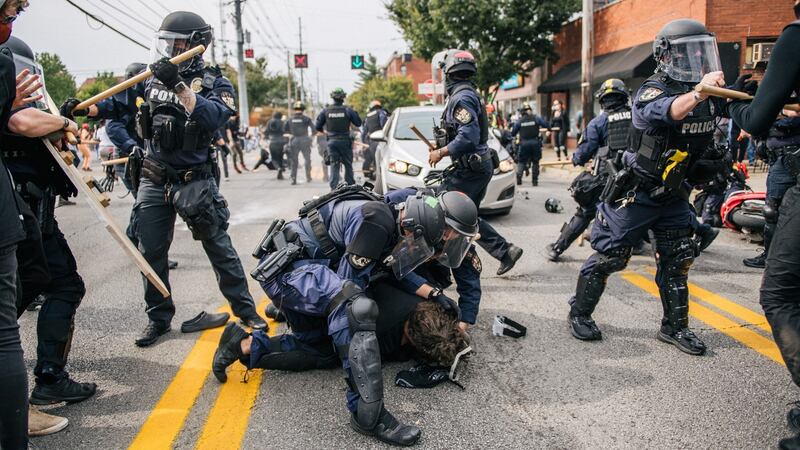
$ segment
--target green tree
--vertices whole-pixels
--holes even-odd
[[[87,99],[108,89],[118,83],[119,81],[115,75],[111,72],[98,72],[96,76],[92,82],[81,87],[75,96],[79,99],[83,100]],[[49,84],[48,89],[49,91]]]
[[[64,102],[67,98],[75,96],[76,88],[75,78],[67,71],[66,67],[58,55],[44,52],[37,55],[37,60],[43,67],[45,82],[47,91],[53,99],[56,104],[59,105]]]
[[[484,92],[516,73],[525,73],[540,65],[548,58],[557,58],[551,38],[561,27],[566,20],[579,10],[581,2],[577,0],[542,0],[530,1],[508,0],[479,1],[443,0],[390,0],[386,5],[390,19],[400,27],[405,38],[410,43],[414,53],[429,60],[439,51],[450,48],[469,49],[477,59],[478,69],[476,80],[479,88]]]
[[[369,104],[372,100],[377,99],[381,101],[385,109],[392,111],[397,107],[417,105],[418,101],[414,88],[413,82],[411,78],[402,76],[394,76],[387,79],[379,77],[371,79],[365,83],[348,96],[347,102],[357,111],[363,116],[368,110]]]
[[[355,84],[356,88],[360,88],[363,84],[373,79],[377,78],[382,77],[383,73],[381,69],[378,65],[376,57],[370,53],[366,59],[363,69],[358,73],[359,79]]]

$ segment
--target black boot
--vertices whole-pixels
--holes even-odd
[[[135,343],[138,347],[146,347],[155,343],[159,337],[169,332],[171,328],[169,324],[161,324],[153,321],[149,321],[147,326],[136,340]]]
[[[549,260],[555,262],[558,260],[562,252],[562,251],[557,245],[557,243],[547,244],[546,249],[547,255]]]
[[[296,178],[292,178],[291,181],[291,185],[296,185],[297,183]]]
[[[283,170],[279,170],[277,177],[278,180],[282,180],[284,179],[283,174]]]
[[[787,413],[787,423],[791,431],[795,433],[800,433],[800,402],[795,402],[792,407]]]
[[[261,330],[266,332],[269,328],[265,320],[258,315],[254,312],[253,314],[246,316],[240,318],[242,325],[252,328],[254,330]]]
[[[757,256],[743,259],[743,264],[748,267],[755,268],[759,268],[763,269],[766,265],[766,249]]]
[[[30,403],[36,405],[46,405],[64,402],[71,403],[79,402],[87,399],[93,396],[96,391],[96,383],[80,383],[70,379],[68,373],[62,370],[57,374],[52,374],[46,373],[36,379],[36,383],[30,398]]]
[[[779,440],[779,449],[784,450],[800,450],[800,436],[793,436],[795,437],[786,438]]]
[[[227,379],[226,369],[244,355],[241,349],[241,341],[249,337],[249,333],[235,323],[229,323],[225,328],[222,334],[216,351],[213,358],[212,369],[214,375],[221,383],[225,383]]]
[[[523,253],[522,249],[512,244],[511,243],[506,253],[501,260],[501,264],[496,274],[499,276],[505,274],[513,268],[517,262],[521,257]]]
[[[414,426],[402,424],[383,407],[379,416],[377,424],[370,430],[365,429],[360,426],[355,416],[351,414],[350,423],[352,428],[356,431],[362,434],[374,437],[381,441],[391,445],[406,446],[412,446],[418,441],[421,435],[421,429]]]
[[[522,185],[522,177],[518,175],[516,178],[516,185],[518,186]]]
[[[265,316],[277,322],[285,322],[286,319],[282,311],[277,308],[271,301],[265,308]]]
[[[179,264],[177,261],[169,260],[168,261],[168,268],[171,270],[173,270],[177,268]]]
[[[602,334],[592,318],[591,315],[599,301],[605,287],[605,280],[595,275],[586,276],[580,275],[577,283],[576,292],[568,317],[571,328],[572,335],[577,339],[589,341],[602,339]]]
[[[665,286],[659,288],[665,315],[662,320],[662,324],[657,336],[660,341],[674,345],[680,350],[690,355],[703,355],[706,350],[706,346],[688,327],[688,288],[685,284],[672,281]]]

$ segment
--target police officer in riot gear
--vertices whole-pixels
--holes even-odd
[[[143,137],[148,144],[135,208],[139,223],[136,230],[140,251],[169,288],[167,254],[172,240],[175,218],[178,214],[188,225],[194,239],[201,241],[217,276],[219,287],[237,316],[248,326],[263,328],[267,325],[256,313],[241,263],[227,233],[229,210],[215,183],[211,143],[213,132],[221,127],[235,111],[234,88],[217,67],[206,67],[201,54],[179,65],[172,64],[168,59],[199,45],[209,46],[212,39],[212,29],[199,15],[189,12],[177,11],[165,17],[158,33],[155,51],[161,59],[149,66],[155,77],[133,87],[127,96],[129,102],[140,97],[144,100],[138,114]],[[145,298],[149,323],[135,344],[148,347],[169,330],[175,307],[172,297],[164,298],[154,286],[145,280]],[[104,101],[86,111],[74,111],[77,101],[70,98],[62,108],[65,113],[104,117],[113,116],[118,106],[115,101]]]
[[[477,71],[476,61],[472,54],[463,50],[449,50],[441,65],[445,78],[447,101],[442,117],[442,127],[436,130],[437,149],[430,152],[429,161],[432,167],[447,155],[452,159],[455,171],[448,171],[443,183],[444,191],[460,191],[470,197],[478,208],[486,193],[487,187],[492,178],[495,163],[491,152],[486,144],[488,137],[488,120],[483,102],[471,80]],[[480,238],[478,242],[486,251],[502,263],[496,274],[501,275],[511,270],[522,255],[522,249],[508,242],[487,222],[480,220]]]
[[[657,270],[656,277],[664,312],[658,339],[693,355],[705,354],[706,346],[688,327],[688,272],[698,252],[697,243],[692,237],[695,214],[687,199],[692,186],[710,181],[725,163],[720,155],[714,154],[713,137],[715,119],[721,112],[722,103],[692,90],[697,83],[721,87],[724,83],[715,38],[701,23],[687,18],[667,23],[656,37],[653,47],[658,67],[655,74],[645,81],[633,100],[630,148],[623,155],[624,168],[610,175],[593,227],[591,243],[595,252],[581,267],[575,295],[570,301],[569,321],[573,336],[582,340],[599,340],[602,336],[591,316],[600,299],[610,275],[625,268],[630,258],[632,249],[651,229],[655,238]]]
[[[355,184],[352,164],[353,156],[350,126],[360,127],[362,123],[358,113],[343,104],[346,94],[341,88],[336,88],[330,94],[334,104],[324,107],[316,119],[315,128],[320,134],[324,131],[327,137],[328,154],[326,162],[331,167],[330,184],[331,190],[335,189],[339,183],[341,166],[344,166],[344,177],[347,184]]]
[[[781,121],[783,130],[770,131],[770,147],[782,157],[782,163],[795,179],[795,184],[784,194],[780,207],[780,212],[772,240],[781,245],[772,245],[767,254],[766,268],[762,283],[760,301],[782,356],[795,384],[800,386],[800,355],[797,344],[800,339],[800,177],[800,126],[793,120]],[[765,135],[771,127],[787,102],[796,103],[796,96],[800,89],[800,60],[797,56],[800,39],[800,1],[795,1],[794,9],[798,20],[791,23],[784,29],[771,53],[769,66],[752,102],[733,101],[726,106],[730,117],[746,131],[754,135]],[[796,402],[787,415],[790,428],[796,433],[800,432],[800,409]],[[780,449],[800,449],[800,435],[781,440]],[[795,101],[789,100],[794,93]]]
[[[277,179],[282,181],[284,168],[284,150],[286,143],[284,135],[284,129],[283,114],[279,111],[274,111],[271,119],[266,123],[265,132],[269,140],[269,148],[272,160],[278,170]]]
[[[551,261],[556,261],[559,257],[588,227],[597,212],[597,205],[608,178],[609,171],[607,164],[618,160],[628,148],[628,134],[631,123],[631,114],[629,90],[620,79],[607,79],[595,95],[603,111],[590,121],[572,158],[573,166],[583,166],[592,158],[593,162],[592,172],[583,172],[574,180],[570,189],[578,205],[577,211],[570,221],[562,227],[560,236],[556,242],[548,245],[546,249],[548,257]]]
[[[313,121],[303,113],[305,106],[302,102],[298,101],[293,104],[294,114],[284,123],[284,132],[291,134],[289,145],[289,159],[291,170],[291,174],[292,185],[296,184],[297,173],[299,162],[299,155],[303,154],[306,182],[311,182],[311,134],[314,130]]]
[[[369,139],[370,134],[376,131],[383,129],[388,119],[388,114],[378,99],[371,101],[368,113],[366,114],[362,128],[362,142],[369,146],[364,153],[364,159],[362,169],[366,177],[372,180],[375,180],[376,164],[376,151],[378,142],[374,142]]]
[[[395,445],[412,445],[419,439],[421,431],[417,427],[402,424],[384,408],[380,352],[375,331],[378,309],[376,302],[364,293],[371,281],[383,274],[396,280],[404,291],[436,302],[458,316],[458,305],[413,271],[423,263],[435,258],[450,266],[460,265],[459,252],[470,238],[447,225],[441,199],[421,192],[390,205],[367,189],[357,185],[340,187],[328,194],[306,203],[300,211],[300,218],[287,223],[281,220],[274,222],[254,254],[261,257],[259,265],[252,273],[278,308],[282,310],[296,337],[306,345],[312,345],[330,336],[347,375],[347,406],[351,414],[351,426],[358,431]],[[228,326],[222,336],[212,366],[214,375],[223,383],[227,380],[225,369],[242,355],[240,343],[247,333],[235,326]],[[253,346],[247,366],[283,349],[273,347],[265,332],[253,333]]]
[[[516,181],[517,185],[521,185],[524,173],[529,163],[531,164],[532,186],[538,186],[539,166],[539,162],[542,156],[542,143],[540,133],[540,129],[548,126],[546,121],[532,112],[532,108],[528,102],[524,102],[522,106],[522,115],[519,120],[514,123],[511,132],[512,136],[519,136],[519,144],[517,156]]]

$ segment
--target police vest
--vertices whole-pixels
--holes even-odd
[[[446,116],[450,101],[460,92],[466,90],[471,90],[478,99],[480,104],[478,114],[478,122],[480,129],[480,134],[479,145],[485,145],[488,140],[488,132],[489,124],[484,101],[477,92],[472,84],[468,82],[464,82],[456,87],[448,97],[442,116],[442,127],[447,134],[447,139],[448,143],[455,139],[459,125],[461,124],[451,123],[447,121]]]
[[[302,114],[295,114],[290,120],[290,130],[291,134],[295,137],[308,137],[308,126],[306,117]]]
[[[520,123],[519,134],[520,140],[538,140],[540,137],[540,126],[536,116],[531,114],[524,114],[520,119]]]
[[[607,129],[608,135],[607,144],[611,153],[627,150],[628,146],[628,136],[631,126],[632,114],[630,109],[626,107],[624,109],[607,113]]]
[[[671,154],[678,152],[686,157],[678,157],[690,162],[704,153],[713,143],[713,135],[715,128],[716,111],[711,100],[706,100],[698,105],[689,116],[672,126],[649,130],[647,133],[634,127],[630,127],[631,148],[638,153],[636,160],[640,167],[654,176],[662,177],[664,172],[668,167],[668,158],[676,159]],[[660,79],[667,88],[665,92],[667,96],[681,95],[691,91],[692,87],[680,82],[670,79],[660,72],[649,79]]]
[[[383,128],[380,123],[380,108],[377,108],[367,113],[365,120],[366,129],[368,134],[370,134]]]
[[[201,165],[209,161],[210,155],[209,149],[212,139],[212,131],[204,130],[195,120],[189,120],[187,112],[173,91],[162,84],[157,78],[153,78],[150,85],[145,93],[151,116],[149,137],[153,151],[148,155],[179,169]],[[183,80],[198,96],[207,97],[212,93],[214,83],[219,74],[216,69],[208,67],[201,73],[202,77],[190,77]]]
[[[347,113],[347,108],[343,105],[332,105],[326,109],[326,119],[325,128],[328,133],[336,133],[345,134],[349,133],[350,127],[350,119]]]

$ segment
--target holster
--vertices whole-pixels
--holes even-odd
[[[285,229],[282,224],[280,229],[276,228],[273,232],[268,234],[270,241],[260,247],[272,248],[271,252],[265,254],[262,258],[260,262],[250,274],[252,278],[263,284],[271,281],[278,275],[283,272],[294,262],[303,258],[305,254],[303,245],[296,233]]]
[[[221,229],[227,229],[230,213],[227,207],[227,202],[220,196],[214,194],[213,185],[215,181],[211,178],[194,180],[182,185],[172,193],[172,201],[177,214],[185,221],[195,240],[203,240],[211,238]]]
[[[609,204],[612,204],[622,197],[629,191],[635,188],[638,180],[632,170],[626,168],[618,169],[616,165],[610,160],[606,161],[609,175],[602,193],[601,192],[600,200]]]
[[[159,185],[163,185],[167,183],[168,179],[166,165],[158,161],[151,158],[145,158],[142,163],[141,171],[141,175],[149,180],[153,183]]]
[[[258,245],[253,252],[252,255],[255,259],[260,259],[269,252],[274,251],[274,240],[277,233],[281,232],[286,222],[284,219],[275,219],[270,225]]]

